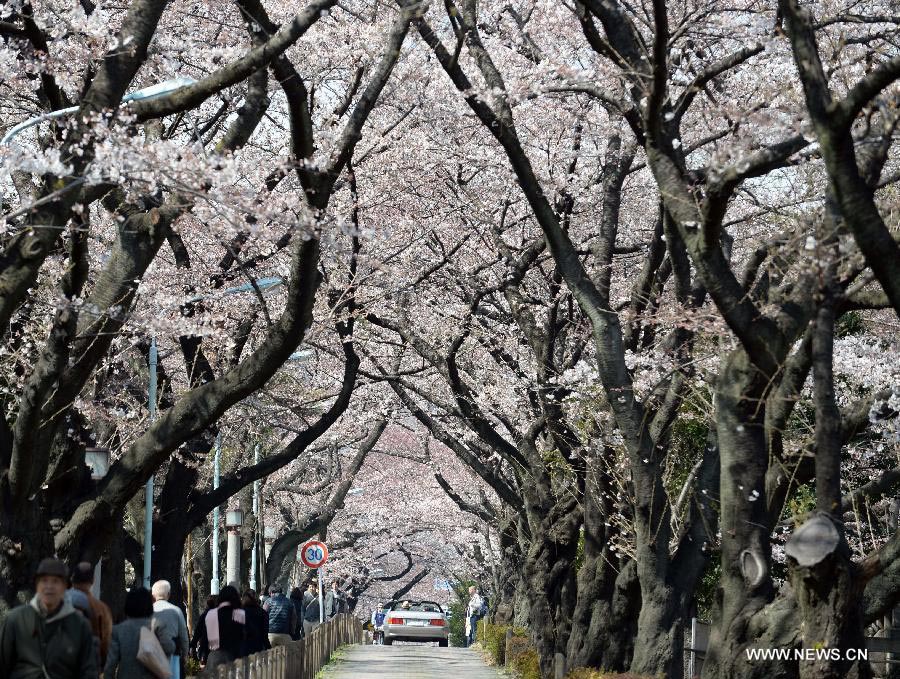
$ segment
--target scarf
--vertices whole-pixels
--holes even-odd
[[[227,602],[223,602],[217,608],[207,612],[204,621],[206,627],[208,644],[210,651],[219,650],[220,646],[220,640],[219,619],[218,610],[222,608],[232,606]],[[232,610],[232,620],[237,623],[241,624],[245,624],[245,611],[241,609]]]

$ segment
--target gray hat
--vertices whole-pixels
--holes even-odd
[[[43,576],[52,576],[59,577],[66,581],[69,579],[69,570],[67,566],[63,561],[52,557],[43,559],[39,564],[35,576],[37,578]]]

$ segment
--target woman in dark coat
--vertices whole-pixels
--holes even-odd
[[[218,598],[214,595],[207,597],[205,610],[199,616],[194,628],[191,639],[190,648],[190,653],[192,657],[199,661],[201,665],[205,665],[207,660],[206,655],[201,655],[199,651],[199,645],[201,634],[201,630],[204,626],[204,617],[210,610],[214,610],[218,604]]]
[[[302,590],[298,587],[294,587],[290,593],[289,598],[295,609],[297,622],[296,628],[292,632],[292,639],[299,640],[303,635],[303,617],[305,610],[303,595]]]
[[[221,665],[230,663],[241,656],[246,635],[245,612],[240,607],[240,597],[236,589],[230,585],[222,588],[218,597],[219,602],[218,607],[207,612],[203,617],[199,632],[198,652],[200,656],[207,658],[206,669],[208,676],[213,676],[213,671]]]
[[[268,637],[269,624],[268,615],[262,608],[257,593],[251,589],[244,592],[242,602],[246,620],[246,634],[241,656],[247,656],[271,648]]]

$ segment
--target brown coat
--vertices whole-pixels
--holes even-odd
[[[100,667],[106,666],[105,665],[109,650],[113,625],[111,610],[107,605],[98,599],[88,590],[86,592],[93,615],[91,622],[92,634],[99,639],[100,657]]]

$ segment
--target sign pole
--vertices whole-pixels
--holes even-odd
[[[324,623],[324,590],[322,570],[321,567],[317,569],[318,580],[319,586],[319,601],[320,623]]]
[[[320,624],[324,622],[325,618],[324,613],[324,587],[322,567],[328,559],[329,553],[327,547],[323,542],[317,541],[312,541],[303,545],[300,549],[300,560],[307,568],[316,569],[319,587],[319,596],[318,594]]]

